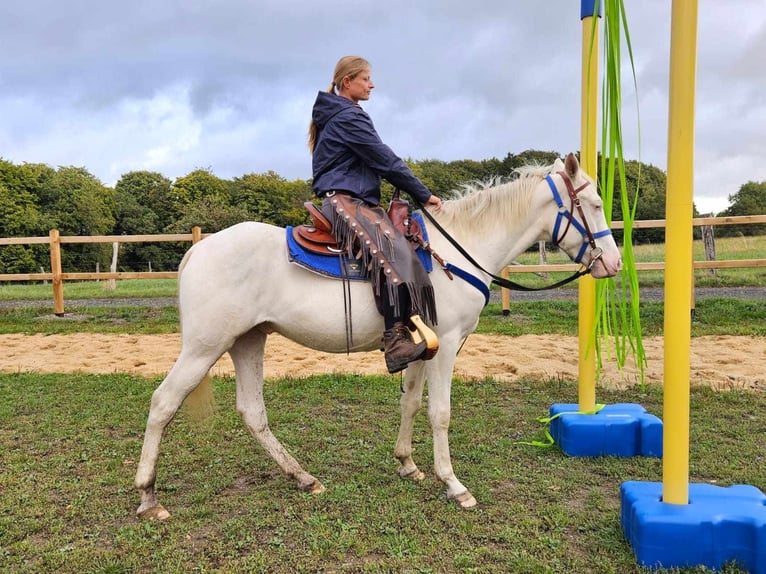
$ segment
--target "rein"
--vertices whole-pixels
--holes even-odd
[[[435,219],[420,203],[415,200],[417,205],[427,218],[448,241],[475,267],[491,277],[491,283],[504,288],[520,291],[539,291],[555,289],[573,281],[589,273],[596,261],[602,257],[603,251],[595,245],[595,239],[611,234],[610,229],[593,234],[590,230],[577,194],[590,183],[587,183],[575,190],[570,179],[564,171],[557,172],[564,181],[567,187],[572,206],[577,208],[583,223],[582,225],[575,219],[571,212],[565,208],[558,191],[550,176],[545,178],[552,192],[559,210],[553,233],[554,244],[558,246],[572,225],[586,238],[574,262],[582,264],[582,257],[587,247],[591,247],[592,253],[588,264],[572,275],[551,285],[537,288],[528,287],[496,275],[488,271],[475,260]],[[451,271],[466,280],[467,273],[451,264],[442,264],[443,269],[447,272]],[[563,233],[557,238],[562,217],[568,220]],[[475,285],[475,281],[468,281]]]

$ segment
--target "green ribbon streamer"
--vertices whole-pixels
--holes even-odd
[[[542,448],[550,448],[555,442],[550,432],[550,423],[561,416],[570,414],[585,415],[592,415],[597,413],[605,407],[605,404],[596,404],[594,408],[586,411],[567,411],[558,413],[552,416],[538,417],[537,421],[545,425],[544,432],[546,441],[539,441],[535,440],[531,441],[520,441],[513,443],[515,444],[531,446]]]

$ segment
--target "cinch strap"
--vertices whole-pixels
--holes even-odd
[[[490,297],[490,289],[485,283],[475,276],[450,263],[446,263],[445,269],[451,272],[467,282],[479,290],[485,296],[485,306],[489,303]]]

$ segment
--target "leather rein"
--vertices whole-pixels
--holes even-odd
[[[570,201],[570,209],[566,208],[559,192],[550,175],[545,178],[551,190],[558,208],[558,212],[552,235],[554,245],[558,246],[572,226],[578,230],[583,238],[583,244],[576,257],[572,258],[575,263],[579,263],[584,266],[569,277],[550,285],[537,288],[528,287],[496,275],[483,268],[435,219],[420,203],[416,202],[421,211],[445,238],[474,266],[491,277],[493,283],[504,288],[520,291],[538,291],[554,289],[564,285],[590,272],[592,267],[603,255],[603,250],[596,246],[595,239],[612,234],[611,229],[607,229],[593,234],[586,220],[578,194],[591,183],[587,182],[575,190],[570,177],[563,170],[558,172],[565,183]],[[582,264],[582,258],[588,246],[592,247],[588,264]],[[442,263],[442,268],[448,273],[457,269],[454,265]],[[572,211],[576,208],[580,216],[582,224],[575,219]],[[563,232],[559,236],[559,229],[564,218],[566,222]]]

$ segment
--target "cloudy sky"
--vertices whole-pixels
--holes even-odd
[[[579,149],[580,2],[573,0],[385,0],[25,0],[0,3],[0,157],[11,161],[83,166],[109,186],[131,170],[155,170],[172,179],[205,167],[223,179],[272,170],[289,179],[311,177],[310,160],[305,143],[312,104],[318,90],[327,89],[337,58],[350,53],[363,55],[371,62],[375,91],[366,106],[381,136],[402,158],[446,160],[499,158],[528,149],[554,150],[563,154]],[[766,181],[766,3],[762,0],[699,0],[694,203],[701,212],[722,210],[745,181]],[[626,2],[637,73],[641,160],[665,169],[667,162],[667,114],[671,0]],[[639,159],[638,123],[632,78],[625,77],[624,122],[628,158]]]

